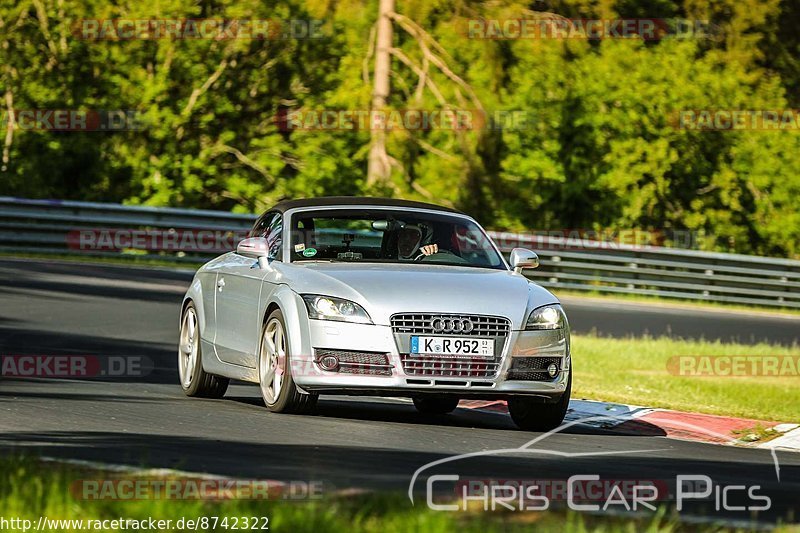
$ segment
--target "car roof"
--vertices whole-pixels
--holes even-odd
[[[312,207],[357,206],[398,207],[402,207],[414,209],[427,209],[462,214],[463,213],[455,209],[428,203],[401,199],[372,197],[348,196],[330,196],[323,197],[289,200],[282,201],[276,204],[270,211],[278,211],[282,213],[291,209]]]

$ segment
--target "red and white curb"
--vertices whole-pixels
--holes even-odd
[[[586,400],[571,400],[566,417],[567,422],[589,419],[586,425],[629,435],[660,436],[684,440],[721,444],[729,444],[800,452],[800,425],[695,413],[690,413],[632,405]],[[462,408],[508,414],[506,401],[464,400],[458,406]]]

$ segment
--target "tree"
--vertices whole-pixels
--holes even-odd
[[[392,46],[392,22],[391,18],[394,11],[394,0],[379,0],[379,7],[376,36],[375,57],[374,85],[371,110],[381,112],[385,110],[390,90],[390,71],[391,67],[390,50]],[[385,130],[381,128],[372,128],[370,152],[368,163],[367,182],[368,187],[373,186],[377,183],[383,184],[388,180],[391,169],[386,151],[385,138]]]

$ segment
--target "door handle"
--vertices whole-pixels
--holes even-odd
[[[220,291],[221,292],[225,285],[225,281],[224,278],[220,278],[217,282],[217,287],[219,292]]]

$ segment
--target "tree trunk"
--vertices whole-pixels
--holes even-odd
[[[374,83],[373,90],[371,108],[373,112],[383,110],[386,106],[390,90],[390,71],[391,63],[389,50],[392,45],[392,22],[389,16],[394,10],[394,0],[380,0],[376,37]],[[371,142],[368,162],[367,183],[368,187],[388,182],[390,171],[386,150],[386,130],[376,127],[370,120]]]

